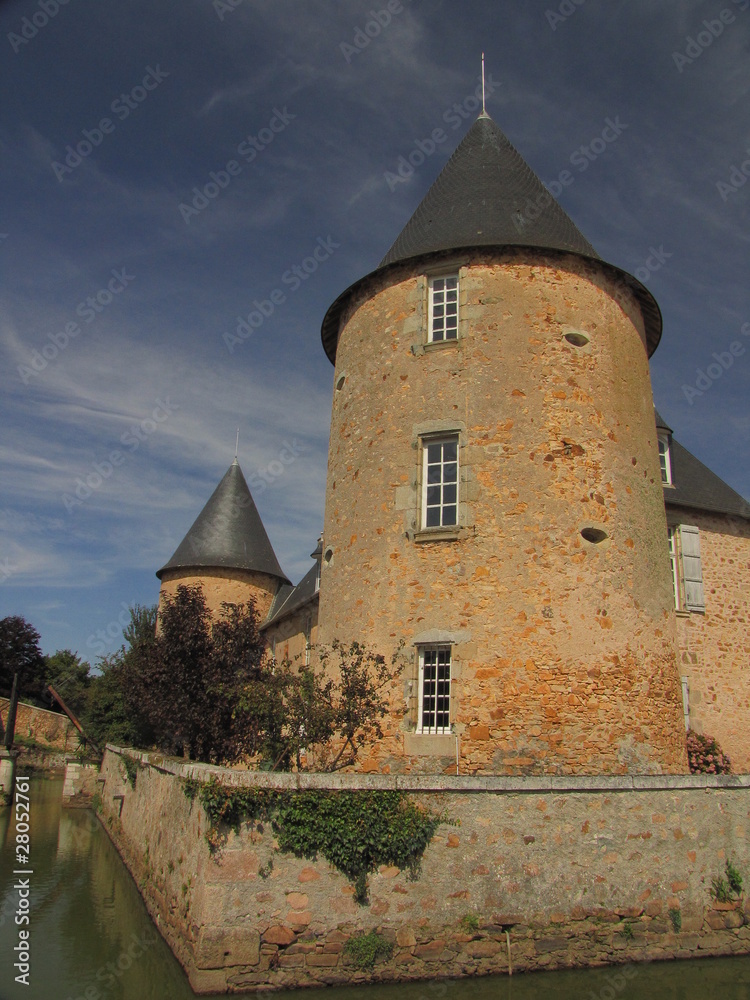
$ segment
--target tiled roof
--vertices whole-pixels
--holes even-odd
[[[310,569],[297,586],[286,585],[280,588],[275,597],[267,617],[262,626],[264,628],[283,619],[314,598],[317,602],[319,592],[316,586],[318,575],[318,566],[316,562]]]
[[[171,558],[156,574],[160,579],[165,570],[195,568],[222,568],[251,570],[277,577],[285,583],[289,583],[279,564],[239,465],[235,460],[221,481]]]
[[[665,505],[670,506],[685,507],[750,519],[750,504],[739,494],[702,463],[676,440],[671,438],[670,456],[673,486],[664,485]]]
[[[598,259],[596,252],[490,117],[483,115],[476,120],[443,169],[381,263],[381,267],[399,261],[429,253],[461,247],[491,245],[520,245],[569,251]]]

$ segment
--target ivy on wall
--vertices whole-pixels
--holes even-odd
[[[363,905],[367,902],[367,876],[381,865],[392,865],[409,872],[411,878],[418,878],[422,857],[437,828],[447,818],[419,807],[404,792],[372,790],[352,791],[287,791],[247,788],[230,788],[213,779],[205,784],[187,779],[183,785],[185,794],[191,799],[198,797],[212,826],[206,837],[214,849],[220,841],[217,827],[223,823],[237,831],[242,821],[271,821],[281,851],[312,860],[320,854],[354,884],[356,900]]]

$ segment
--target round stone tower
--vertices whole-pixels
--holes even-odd
[[[260,622],[265,619],[280,585],[290,583],[280,566],[236,458],[171,558],[156,574],[161,581],[160,596],[173,595],[180,584],[201,585],[210,611],[215,615],[219,614],[222,602],[235,603],[254,602]]]
[[[516,774],[551,773],[674,773],[687,771],[665,516],[648,360],[661,336],[661,315],[650,293],[635,278],[602,261],[491,119],[482,114],[468,133],[377,270],[348,289],[329,310],[323,325],[323,343],[335,369],[320,595],[320,642],[360,640],[386,655],[404,641],[402,674],[394,688],[383,738],[360,762],[368,770]]]

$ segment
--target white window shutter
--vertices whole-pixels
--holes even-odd
[[[687,610],[692,611],[705,612],[705,603],[701,563],[699,529],[695,526],[680,525],[680,535],[684,585],[685,589],[685,606]]]

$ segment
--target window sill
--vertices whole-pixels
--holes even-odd
[[[413,535],[413,541],[418,544],[433,542],[448,541],[455,541],[459,539],[462,531],[461,526],[452,526],[450,527],[443,527],[425,528],[415,531]]]
[[[431,734],[407,733],[404,737],[404,748],[406,753],[418,756],[422,755],[427,756],[455,756],[456,738],[453,734]]]
[[[429,341],[423,345],[425,352],[430,352],[436,350],[441,350],[450,347],[457,347],[459,340],[458,336],[457,338],[450,338],[438,341]]]

